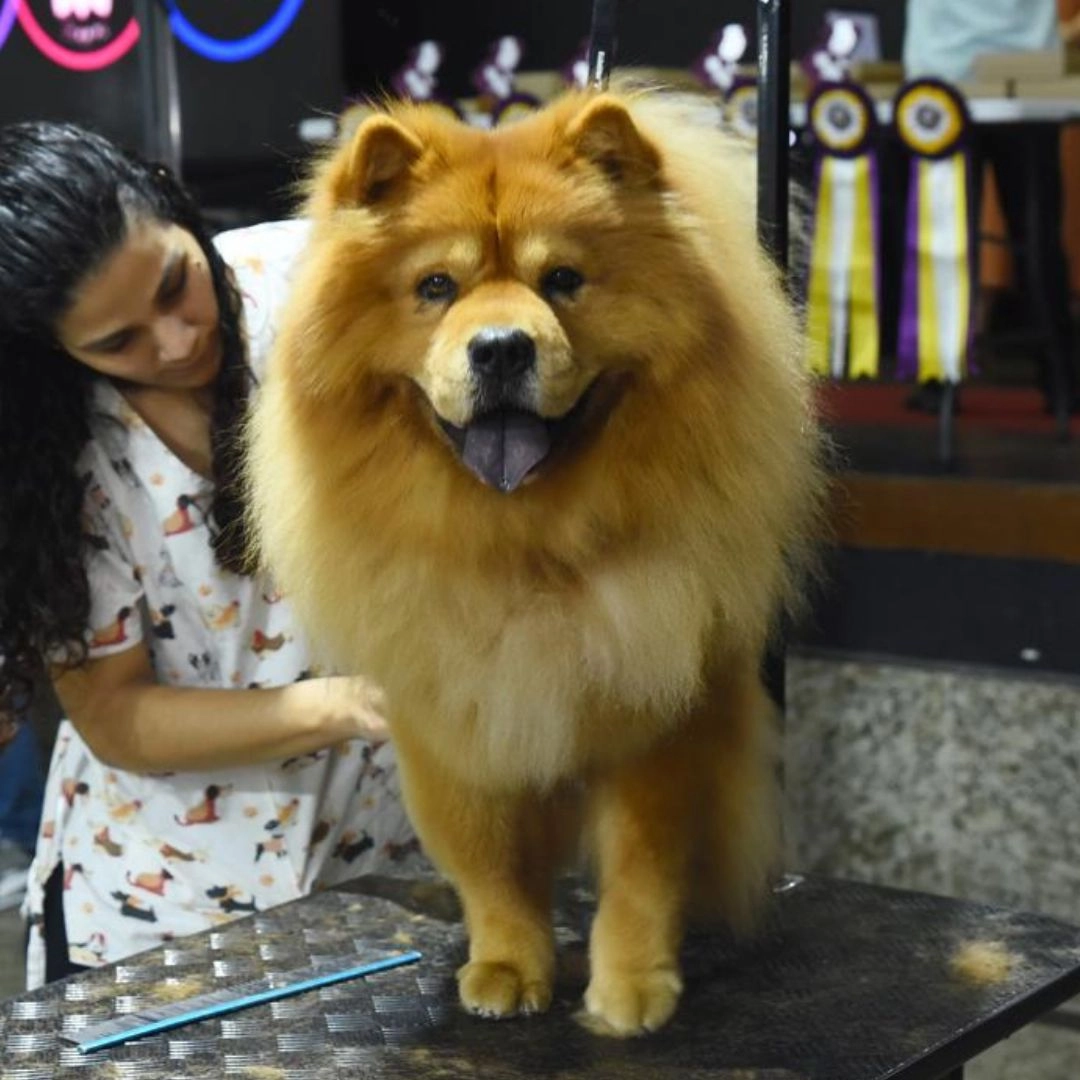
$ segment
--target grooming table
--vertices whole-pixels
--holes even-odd
[[[904,891],[811,877],[789,879],[777,894],[763,930],[754,941],[740,946],[720,935],[692,937],[685,946],[686,993],[673,1021],[657,1035],[624,1042],[592,1037],[572,1020],[584,989],[586,932],[593,905],[585,891],[570,884],[560,897],[558,923],[561,969],[552,1010],[544,1016],[495,1022],[471,1018],[458,1008],[453,971],[464,959],[464,936],[453,895],[441,883],[371,878],[286,905],[0,1003],[0,1075],[5,1080],[172,1080],[234,1076],[262,1080],[457,1078],[623,1080],[924,1080],[959,1076],[965,1061],[1080,990],[1080,929],[1048,918]],[[293,971],[327,959],[414,948],[425,954],[419,963],[84,1055],[60,1035],[164,999],[200,994],[261,975]],[[976,990],[950,974],[949,958],[964,943],[998,941],[1020,959],[1004,983]]]

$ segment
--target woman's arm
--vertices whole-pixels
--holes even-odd
[[[319,678],[272,689],[238,690],[163,686],[155,682],[147,648],[141,643],[130,649],[88,662],[81,668],[60,674],[53,682],[65,712],[98,759],[126,771],[151,772],[198,770],[262,763],[304,754],[354,738],[387,738],[387,730],[381,716],[382,693],[362,680],[345,677]]]

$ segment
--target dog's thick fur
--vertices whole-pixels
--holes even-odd
[[[314,225],[253,422],[249,461],[262,550],[306,626],[340,669],[366,675],[385,689],[410,812],[427,851],[454,881],[466,907],[471,959],[458,975],[463,1005],[487,1016],[543,1010],[549,1004],[555,962],[549,910],[554,871],[582,842],[597,866],[599,897],[585,1010],[596,1029],[624,1035],[656,1028],[673,1012],[681,987],[677,955],[686,915],[703,907],[745,926],[761,899],[777,854],[773,715],[758,674],[767,636],[813,543],[823,493],[816,430],[809,412],[796,321],[755,238],[754,175],[745,150],[661,95],[573,94],[508,129],[475,131],[434,110],[401,104],[370,120],[316,171],[307,206]],[[536,343],[529,406],[546,418],[563,416],[588,392],[576,437],[515,491],[484,485],[461,462],[442,421],[466,428],[480,407],[469,342],[490,326],[520,329]],[[416,285],[435,272],[457,281],[457,297],[418,299]],[[581,273],[582,285],[553,291],[545,274],[562,265]]]

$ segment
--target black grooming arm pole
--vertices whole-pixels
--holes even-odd
[[[617,0],[593,0],[593,5],[588,64],[588,86],[601,90],[606,89],[615,58],[617,17],[618,9]]]
[[[790,67],[790,0],[758,0],[758,239],[781,268],[786,270],[788,261],[788,222]]]
[[[758,61],[758,193],[757,222],[759,242],[783,271],[787,271],[789,226],[788,222],[790,71],[790,0],[757,0]],[[785,704],[785,629],[782,625],[764,661],[763,677],[770,694],[782,709]]]

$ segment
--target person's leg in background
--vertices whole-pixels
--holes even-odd
[[[13,741],[0,752],[0,909],[11,908],[21,903],[25,888],[27,871],[34,850],[42,807],[44,777],[36,734],[28,722],[22,722]]]
[[[1071,411],[1077,402],[1074,342],[1069,299],[1070,281],[1062,234],[1063,202],[1060,127],[1048,124],[987,127],[978,136],[982,156],[992,164],[1009,235],[1015,249],[1016,267],[1036,323],[1045,340],[1040,356],[1040,383],[1052,408],[1055,392]]]

